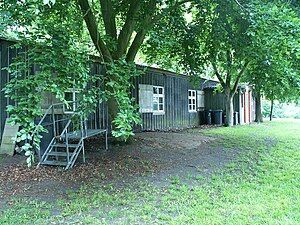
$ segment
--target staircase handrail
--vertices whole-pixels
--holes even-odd
[[[39,125],[40,127],[41,125],[45,119],[47,115],[48,115],[50,111],[53,107],[61,105],[65,105],[65,103],[61,102],[63,103],[55,103],[50,105],[46,110],[43,116],[37,125],[34,131],[32,132],[31,137],[31,138],[37,133],[38,129]],[[68,101],[68,103],[72,103],[73,104],[79,101]]]

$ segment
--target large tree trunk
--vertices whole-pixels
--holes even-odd
[[[271,102],[270,113],[269,118],[270,116],[270,121],[272,121],[273,113],[274,101],[272,98]]]
[[[255,101],[255,122],[261,123],[262,122],[263,122],[262,110],[261,101],[261,95],[260,90],[257,90],[255,96],[256,94],[255,98],[256,96]]]
[[[230,127],[233,126],[233,110],[234,112],[233,107],[233,96],[230,92],[230,90],[228,91],[226,91],[226,117],[226,121],[225,125]]]
[[[119,109],[118,110],[118,105],[115,98],[110,97],[107,102],[108,112],[109,125],[110,123],[112,127],[110,128],[114,129],[113,121],[116,117],[118,113]]]

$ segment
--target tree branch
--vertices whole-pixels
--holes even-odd
[[[223,79],[218,71],[217,67],[214,61],[211,61],[211,63],[215,72],[215,74],[220,82],[224,90],[226,89],[226,85]]]
[[[92,40],[96,48],[103,60],[107,62],[111,61],[112,58],[110,53],[107,47],[103,41],[98,30],[98,28],[95,16],[93,13],[91,8],[88,2],[88,0],[78,0],[78,3],[80,7],[85,21],[90,34]]]
[[[149,30],[154,21],[153,20],[153,16],[152,16],[154,9],[155,11],[156,4],[156,0],[151,0],[153,1],[150,1],[147,14],[145,15],[144,19],[141,24],[141,28],[140,31],[138,31],[127,53],[126,57],[126,61],[134,61],[135,58],[138,51],[144,40],[148,30]]]
[[[113,8],[112,1],[110,0],[100,0],[101,10],[106,33],[108,35],[114,40],[117,40],[117,34],[115,16],[115,12]]]
[[[229,50],[226,51],[227,63],[227,68],[226,83],[227,87],[230,87],[231,79],[231,72],[232,60],[232,56]]]
[[[134,30],[135,24],[136,26],[136,21],[135,17],[140,8],[141,4],[141,1],[139,0],[131,0],[131,1],[125,22],[125,23],[119,35],[117,45],[117,50],[115,56],[116,58],[120,58],[125,52],[127,48],[131,37]]]
[[[134,61],[135,58],[138,51],[140,47],[143,43],[144,40],[147,33],[147,30],[145,29],[143,29],[137,33],[128,51],[126,56],[126,60],[127,62]]]
[[[234,95],[236,93],[238,86],[239,83],[241,78],[250,62],[248,61],[246,61],[239,73],[237,77],[232,90],[231,89],[231,94]]]

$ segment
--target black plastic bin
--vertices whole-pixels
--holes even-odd
[[[205,111],[203,110],[204,111],[200,111],[198,112],[199,120],[199,124],[201,125],[206,124],[206,122]]]
[[[223,124],[226,124],[226,111],[223,111],[222,115],[222,119],[223,121],[222,120]]]
[[[223,110],[213,110],[212,113],[212,123],[218,125],[222,125],[222,116]]]
[[[212,110],[205,110],[205,118],[206,124],[211,125],[212,124],[211,111]]]

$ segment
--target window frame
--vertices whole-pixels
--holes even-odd
[[[66,89],[68,90],[64,92],[64,97],[65,99],[65,94],[68,93],[72,93],[72,101],[66,101],[69,102],[73,102],[70,108],[67,108],[65,103],[64,105],[63,103],[63,112],[66,114],[74,114],[72,113],[76,112],[77,105],[76,102],[77,97],[76,96],[79,92],[79,90],[70,88],[71,89]]]
[[[165,114],[165,91],[163,86],[157,86],[153,85],[153,115],[160,115]],[[157,109],[154,109],[154,105],[157,101]],[[161,88],[162,92],[160,95],[159,91]],[[162,99],[162,103],[159,102],[160,98]],[[157,93],[155,93],[154,89],[157,89]],[[162,109],[160,109],[160,106],[162,106]]]
[[[189,89],[188,90],[188,111],[189,113],[193,113],[197,112],[197,90]],[[193,92],[194,94],[194,95],[192,94]],[[191,96],[190,94],[191,92]],[[191,100],[191,104],[190,102]]]

